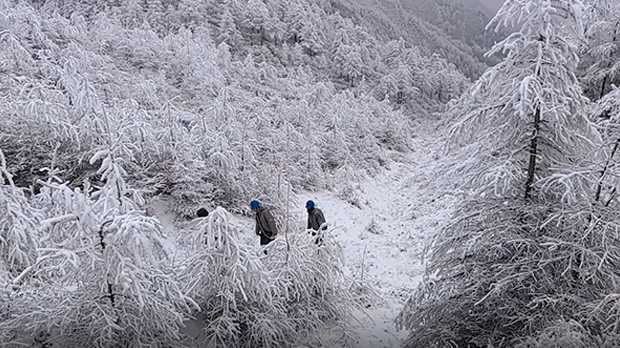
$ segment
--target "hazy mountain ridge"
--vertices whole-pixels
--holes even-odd
[[[350,16],[378,37],[389,39],[402,38],[410,44],[419,47],[422,52],[428,55],[438,54],[457,66],[459,70],[472,79],[477,78],[488,66],[496,63],[496,59],[484,57],[484,53],[497,41],[501,39],[499,34],[485,30],[485,26],[492,17],[494,12],[488,5],[476,0],[455,1],[441,0],[395,0],[389,1],[367,0],[360,1],[354,0],[340,0],[331,4],[345,16]]]

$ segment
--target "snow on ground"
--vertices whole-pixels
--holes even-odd
[[[355,204],[345,201],[332,192],[303,192],[297,194],[298,211],[291,212],[297,220],[300,227],[304,228],[307,215],[304,208],[307,199],[312,199],[323,211],[329,226],[326,238],[336,238],[343,248],[346,275],[357,283],[366,286],[377,295],[372,303],[368,303],[363,312],[357,312],[351,322],[359,337],[353,348],[387,348],[400,347],[407,331],[397,331],[394,320],[413,290],[422,278],[424,249],[448,218],[454,204],[454,197],[440,196],[425,187],[434,179],[436,171],[433,148],[425,139],[417,139],[417,149],[405,163],[392,163],[391,168],[372,178],[355,184]],[[156,201],[151,204],[152,210],[164,225],[166,234],[172,237],[173,220],[167,211],[165,202]],[[182,257],[175,249],[175,241],[169,237],[164,244],[175,258]],[[239,221],[248,225],[248,231],[253,231],[253,219],[239,216]],[[258,248],[258,238],[251,233],[243,237]],[[282,233],[277,238],[284,238]]]
[[[311,199],[322,209],[330,227],[330,232],[344,248],[346,275],[372,288],[382,300],[355,316],[358,322],[352,321],[359,336],[356,348],[381,347],[400,347],[407,331],[397,331],[394,321],[398,313],[421,279],[424,270],[423,259],[425,248],[438,230],[447,221],[452,210],[454,197],[437,197],[426,189],[426,184],[434,178],[435,164],[432,154],[419,151],[412,155],[412,163],[394,163],[390,169],[375,177],[357,185],[356,192],[360,208],[338,198],[335,194],[330,192],[304,193],[298,194],[298,206],[303,207],[306,200]],[[418,149],[427,149],[426,145]]]

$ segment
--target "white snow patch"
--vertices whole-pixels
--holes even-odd
[[[343,246],[347,275],[357,282],[368,286],[377,293],[380,300],[366,308],[363,313],[356,313],[356,320],[352,322],[359,337],[356,348],[379,347],[400,347],[407,331],[397,331],[394,320],[413,291],[422,279],[424,269],[423,255],[432,238],[448,219],[453,207],[453,197],[432,198],[432,192],[425,191],[424,182],[432,179],[433,161],[428,160],[423,167],[412,164],[394,164],[392,169],[357,185],[356,192],[361,208],[341,200],[332,192],[298,193],[298,205],[303,208],[307,200],[312,199],[323,212],[330,227],[329,231]]]

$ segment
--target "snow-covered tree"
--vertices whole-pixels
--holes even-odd
[[[0,149],[0,273],[0,277],[7,275],[13,280],[19,276],[22,272],[33,265],[37,259],[40,235],[37,227],[43,215],[31,206],[23,191],[14,185],[11,174],[7,171],[6,160],[2,151]]]
[[[600,176],[595,148],[600,138],[585,114],[585,102],[576,79],[579,45],[583,39],[582,14],[583,4],[577,0],[544,0],[524,1],[508,0],[489,25],[521,25],[521,29],[496,45],[490,53],[505,52],[507,58],[485,73],[458,105],[465,115],[453,127],[452,138],[459,149],[451,163],[451,180],[456,180],[464,198],[450,222],[436,238],[424,280],[399,316],[398,324],[410,330],[406,347],[586,346],[592,342],[614,342],[616,334],[605,326],[618,318],[593,309],[598,305],[610,307],[615,302],[603,300],[614,294],[620,275],[613,261],[620,253],[617,242],[616,209],[606,209],[596,202],[596,182]],[[552,335],[569,328],[570,335]]]
[[[593,120],[598,123],[601,128],[602,137],[603,141],[601,145],[601,156],[604,162],[601,169],[596,188],[595,200],[605,206],[615,206],[617,203],[618,188],[620,176],[617,170],[617,158],[620,147],[620,93],[618,88],[615,88],[596,103],[593,112]]]
[[[250,37],[250,43],[254,45],[258,44],[262,45],[267,41],[273,40],[273,35],[275,34],[276,26],[274,20],[269,12],[269,10],[266,5],[262,0],[248,0],[244,7],[243,12],[244,19],[241,24],[244,29],[247,30]]]
[[[71,190],[64,184],[46,183],[40,194],[41,204],[49,210],[50,216],[41,223],[44,234],[36,261],[26,271],[36,275],[37,282],[26,283],[20,295],[14,298],[11,316],[0,323],[2,343],[10,345],[33,344],[33,339],[42,335],[42,344],[66,347],[81,345],[100,347],[127,347],[145,344],[158,347],[184,346],[180,330],[194,302],[181,291],[175,279],[162,244],[164,238],[161,225],[157,219],[147,216],[139,209],[144,203],[138,191],[129,188],[124,178],[127,174],[121,165],[120,153],[127,150],[113,135],[109,118],[104,114],[109,144],[91,158],[91,163],[101,163],[99,173],[103,184],[91,193],[88,188]]]
[[[499,197],[509,196],[530,198],[538,194],[546,194],[539,190],[541,183],[556,180],[555,172],[560,168],[573,167],[588,149],[591,143],[587,137],[594,133],[582,111],[585,101],[575,77],[576,67],[579,61],[577,55],[579,40],[583,39],[581,21],[581,2],[553,0],[549,1],[532,1],[525,5],[515,1],[506,2],[491,24],[515,25],[523,20],[522,28],[495,46],[489,54],[505,51],[507,56],[502,62],[487,71],[472,87],[469,96],[464,97],[467,109],[467,115],[455,125],[452,136],[457,146],[467,146],[468,150],[479,155],[472,158],[484,157],[486,165],[480,166],[472,161],[463,161],[460,165],[464,171],[476,174],[464,177],[469,187]]]
[[[237,27],[233,14],[234,7],[231,1],[225,1],[223,3],[218,26],[219,30],[219,34],[217,42],[222,43],[223,42],[232,47],[236,46],[242,41],[242,37]]]
[[[589,40],[587,45],[583,64],[586,70],[583,78],[587,95],[594,99],[600,99],[611,90],[611,86],[620,82],[620,51],[619,47],[620,35],[620,2],[603,0],[601,1],[590,1],[587,8],[588,18],[588,25],[586,34]]]
[[[331,238],[327,238],[325,245],[319,248],[314,243],[314,239],[305,234],[295,233],[283,238],[278,238],[264,249],[267,255],[255,250],[243,242],[244,228],[234,222],[230,213],[218,207],[195,230],[187,242],[189,254],[181,273],[181,280],[202,308],[196,314],[203,326],[197,342],[213,347],[224,347],[285,346],[306,343],[324,342],[339,335],[348,334],[346,320],[352,309],[353,303],[347,291],[341,271],[340,248]]]
[[[353,34],[355,29],[352,23],[346,20],[339,20],[341,26],[337,30],[331,43],[332,48],[331,53],[334,63],[334,72],[336,77],[344,79],[351,88],[356,85],[363,75],[361,70],[363,65],[361,48],[354,40]]]
[[[203,323],[200,339],[210,347],[253,346],[275,346],[284,344],[295,330],[286,320],[285,308],[278,306],[274,299],[275,289],[268,271],[253,250],[239,240],[242,230],[231,222],[231,215],[221,207],[208,214],[208,220],[196,229],[189,242],[190,255],[185,262],[180,278],[189,293],[198,302]]]

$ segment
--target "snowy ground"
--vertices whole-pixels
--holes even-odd
[[[343,246],[346,275],[375,293],[374,300],[364,311],[356,313],[351,322],[358,337],[355,348],[384,348],[400,347],[403,339],[408,335],[406,331],[397,331],[394,320],[412,291],[421,279],[423,271],[423,256],[425,248],[438,230],[447,220],[454,202],[454,197],[436,197],[432,191],[426,189],[428,182],[434,179],[435,167],[434,154],[423,150],[435,147],[418,138],[418,151],[413,153],[407,163],[393,163],[390,169],[373,178],[355,184],[355,204],[351,204],[331,192],[297,193],[297,205],[301,208],[293,214],[297,217],[299,226],[304,226],[307,214],[303,208],[307,199],[312,199],[323,211],[329,226],[329,237],[334,238]],[[173,223],[163,202],[155,202],[151,207],[169,233]],[[248,225],[248,231],[253,231],[253,219],[239,217],[240,222]],[[252,234],[248,234],[246,242],[258,244],[258,239]],[[170,252],[174,252],[174,240],[169,240]]]
[[[431,154],[414,153],[415,160],[406,164],[393,164],[391,169],[374,178],[359,184],[356,191],[360,207],[348,203],[328,192],[298,194],[298,204],[301,208],[307,199],[313,199],[322,210],[327,220],[331,225],[333,235],[344,248],[346,267],[349,277],[368,285],[379,295],[380,301],[356,316],[357,321],[352,321],[360,338],[355,348],[382,347],[400,347],[408,332],[396,330],[394,319],[422,277],[423,269],[423,255],[425,248],[439,228],[448,220],[454,197],[433,197],[433,193],[425,189],[426,183],[433,179],[434,163]]]
[[[397,332],[394,323],[394,318],[419,280],[422,273],[421,256],[427,236],[426,232],[418,228],[410,203],[415,194],[413,187],[409,187],[403,177],[407,170],[405,166],[399,165],[375,178],[359,185],[357,192],[360,199],[360,208],[343,201],[331,193],[325,192],[299,195],[300,207],[308,199],[313,199],[323,211],[327,220],[334,228],[330,231],[343,247],[347,275],[374,290],[378,296],[378,301],[365,310],[366,313],[356,313],[356,321],[352,322],[359,336],[359,341],[355,347],[400,347],[401,340],[407,335],[404,331]]]

